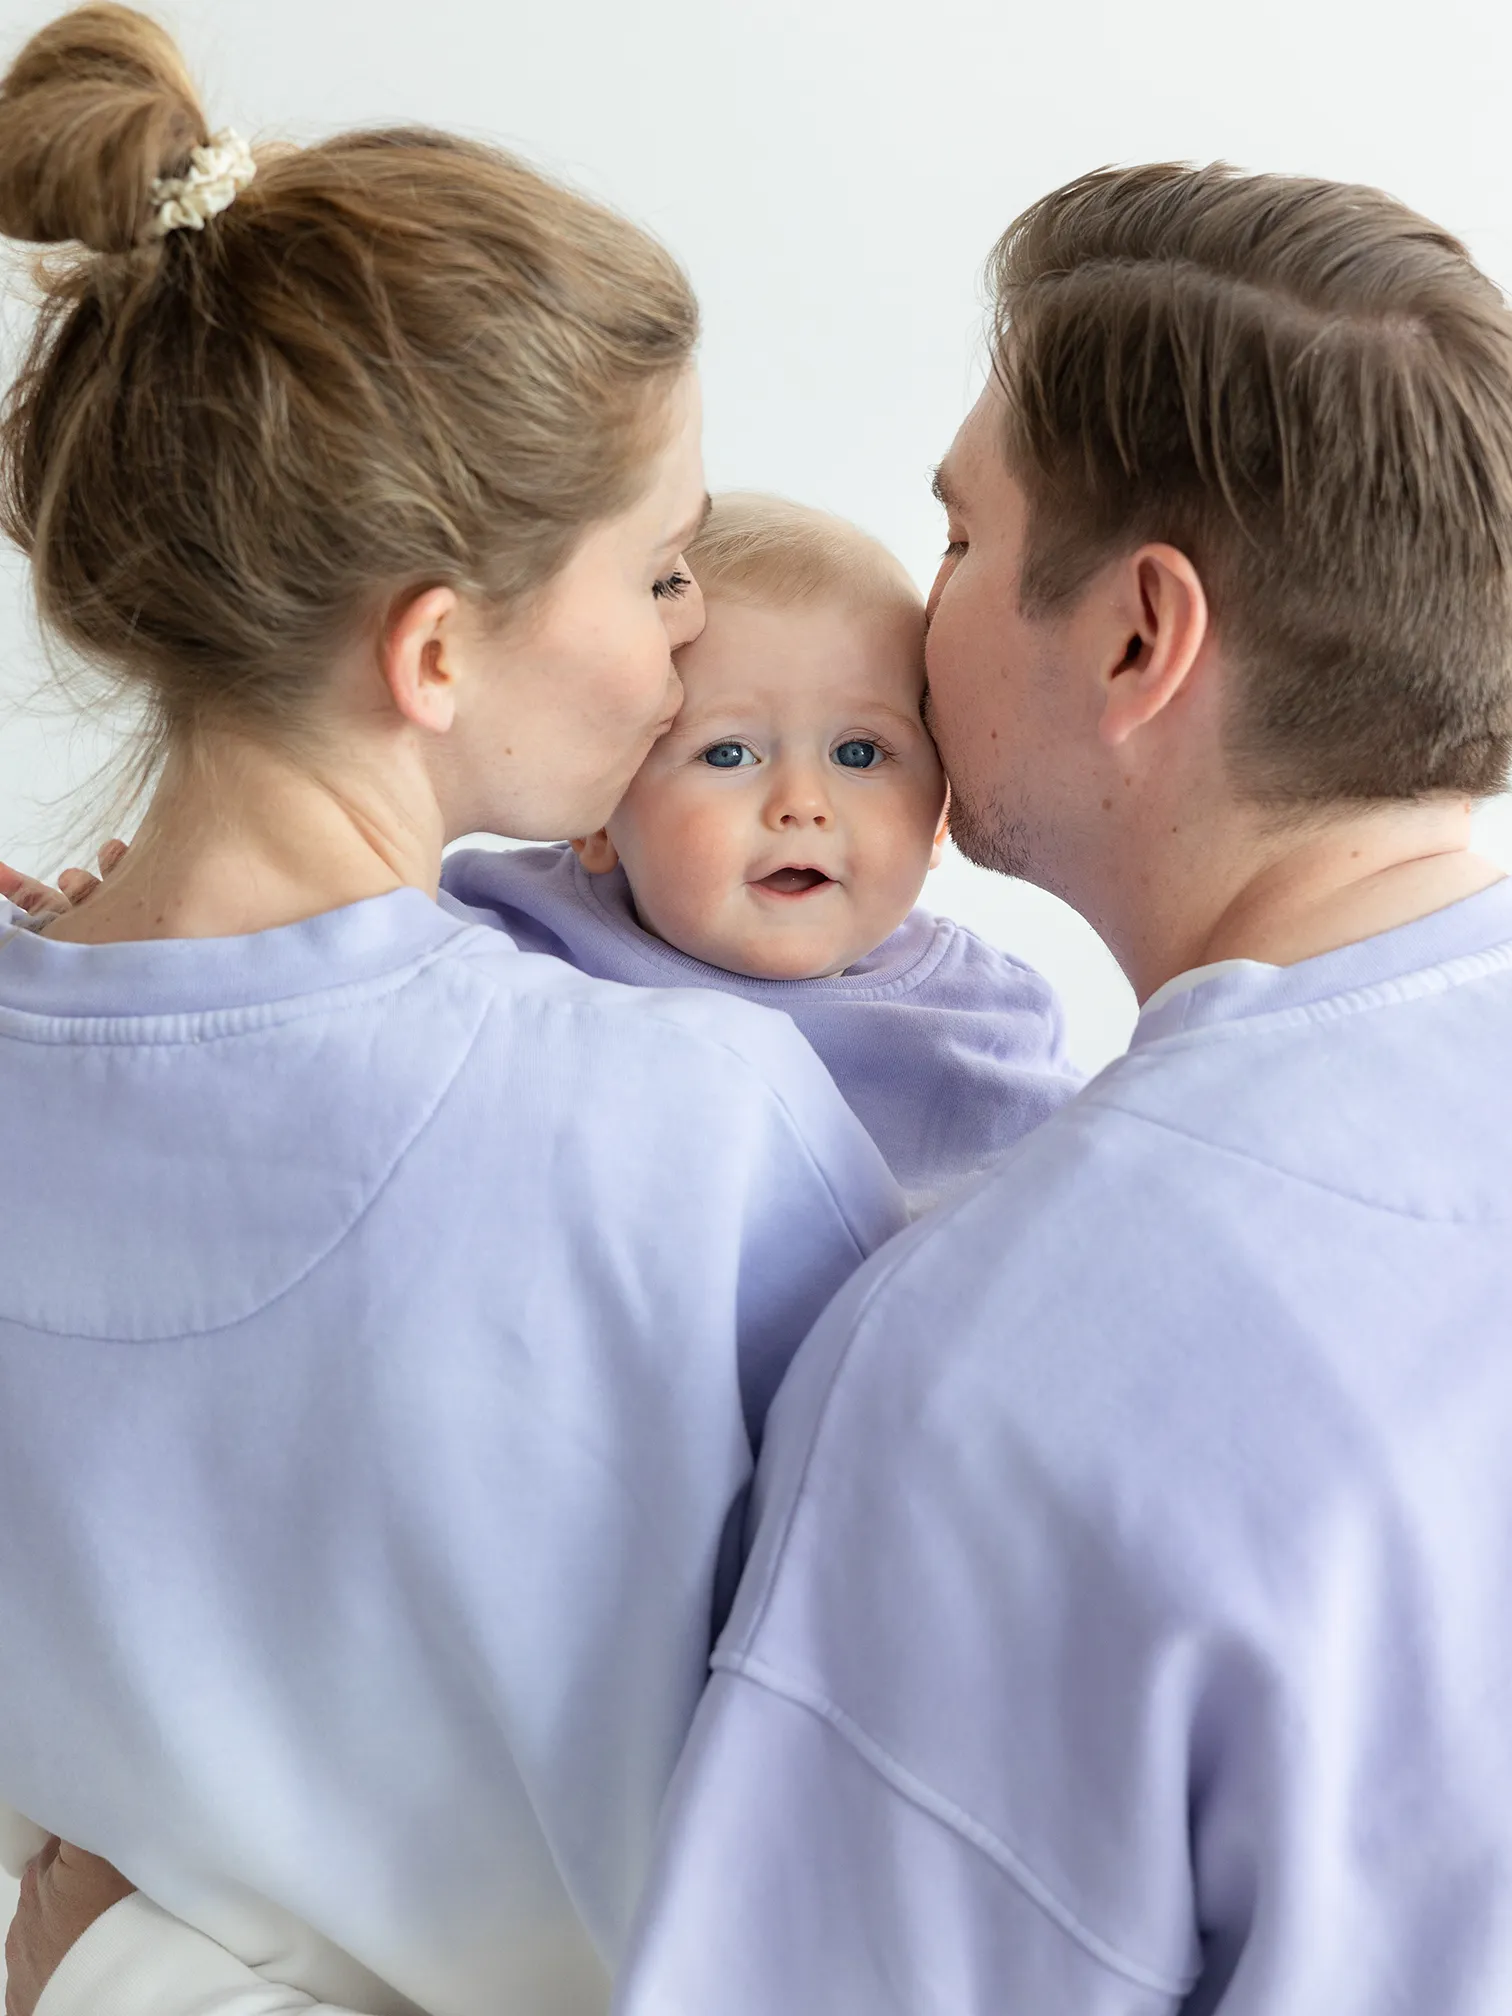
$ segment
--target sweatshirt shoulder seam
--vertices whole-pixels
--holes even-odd
[[[1130,1956],[1096,1932],[1037,1875],[1023,1857],[983,1823],[906,1768],[821,1690],[801,1684],[754,1654],[716,1651],[711,1665],[746,1680],[824,1722],[889,1789],[942,1826],[995,1869],[1098,1966],[1141,1988],[1178,1997],[1188,1994],[1199,1976],[1194,1972],[1173,1974]]]

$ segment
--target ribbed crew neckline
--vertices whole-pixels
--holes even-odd
[[[1283,1011],[1310,1008],[1334,998],[1405,981],[1415,975],[1443,968],[1452,962],[1505,950],[1512,960],[1512,878],[1505,877],[1487,888],[1405,924],[1287,966],[1244,960],[1217,961],[1213,974],[1171,995],[1162,988],[1141,1013],[1130,1048],[1196,1028]]]
[[[419,889],[403,888],[265,931],[230,937],[138,940],[96,945],[61,942],[21,929],[0,933],[0,1007],[58,1017],[118,1017],[243,1008],[301,997],[383,976],[413,963],[472,927],[451,916]]]

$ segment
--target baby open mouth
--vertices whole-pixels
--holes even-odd
[[[755,886],[783,895],[799,895],[830,884],[832,878],[817,869],[808,867],[784,867],[757,881]]]

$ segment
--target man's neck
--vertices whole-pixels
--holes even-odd
[[[241,935],[284,925],[405,886],[436,893],[443,836],[439,811],[420,768],[392,750],[383,765],[342,764],[339,772],[245,740],[230,740],[172,760],[127,857],[85,904],[48,929],[47,937],[83,943]]]
[[[1473,895],[1503,878],[1499,866],[1471,852],[1471,806],[1462,799],[1348,811],[1291,830],[1239,821],[1231,834],[1207,834],[1200,861],[1172,862],[1164,903],[1153,907],[1144,891],[1140,908],[1147,928],[1117,949],[1141,1002],[1182,971],[1235,958],[1288,966],[1391,930]]]

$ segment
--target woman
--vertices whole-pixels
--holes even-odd
[[[44,622],[144,696],[162,773],[131,856],[92,900],[48,930],[0,939],[0,1100],[9,1121],[0,1203],[16,1268],[0,1292],[0,1796],[42,1827],[106,1856],[163,1907],[302,1993],[375,2011],[598,2011],[734,1567],[754,1437],[787,1358],[835,1287],[902,1217],[880,1159],[790,1025],[723,998],[623,991],[530,956],[434,903],[443,842],[470,829],[544,839],[597,828],[680,701],[670,653],[702,620],[678,556],[703,511],[692,301],[679,270],[636,230],[493,151],[425,132],[356,135],[256,162],[230,135],[212,140],[172,44],[138,14],[93,6],[39,34],[0,86],[0,224],[12,237],[84,248],[54,281],[0,443],[7,527],[31,557]],[[150,2008],[169,2016],[177,1962],[143,1958],[154,1915],[143,1904],[92,1963],[117,2008],[155,1965]]]

